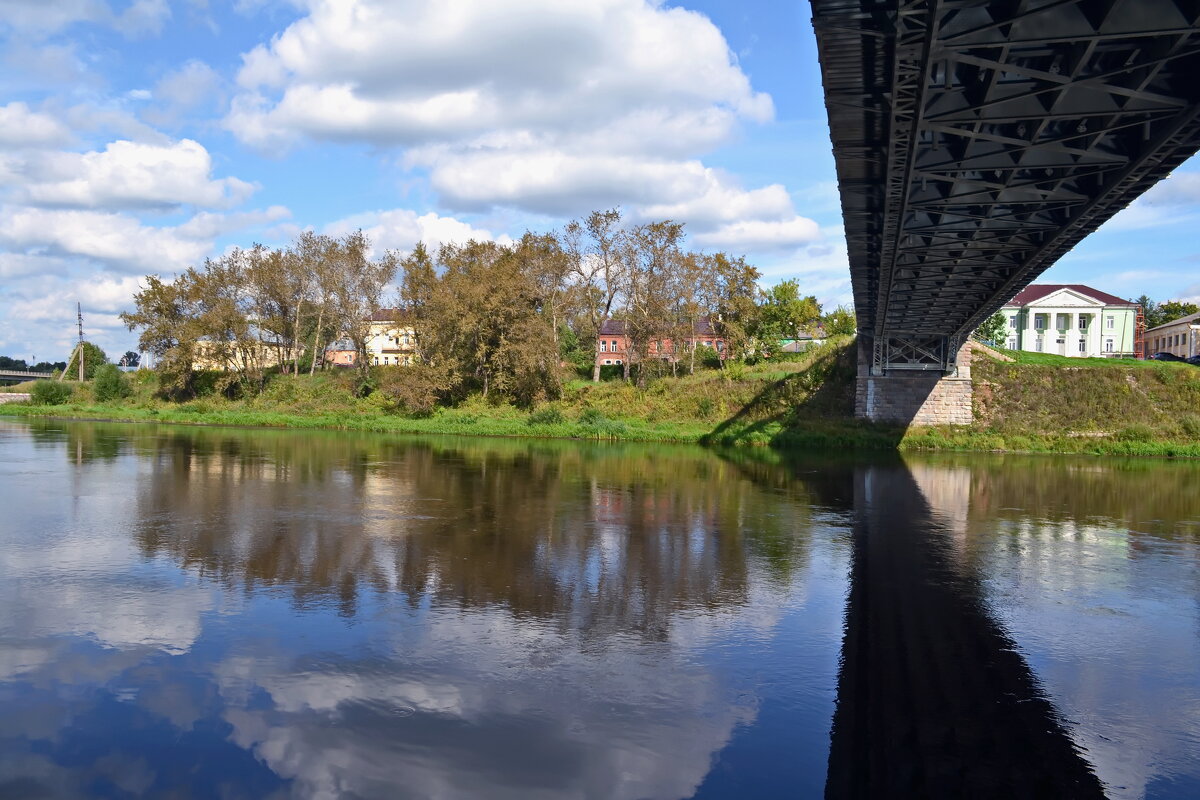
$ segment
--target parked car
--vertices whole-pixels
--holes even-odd
[[[1200,366],[1200,354],[1198,354],[1185,359],[1186,363],[1196,366]]]
[[[1184,358],[1169,352],[1159,352],[1148,356],[1148,360],[1153,360],[1171,362],[1185,362]]]

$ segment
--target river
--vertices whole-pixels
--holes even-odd
[[[902,796],[1200,798],[1200,462],[939,454],[869,459],[645,445],[121,425],[52,421],[0,421],[0,797],[440,798],[741,798]]]

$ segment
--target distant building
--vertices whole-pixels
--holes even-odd
[[[329,344],[326,348],[324,354],[324,363],[328,365],[343,367],[353,366],[356,362],[356,352],[353,343],[347,339],[340,339]]]
[[[702,317],[697,320],[692,334],[683,339],[681,350],[669,337],[650,342],[647,348],[647,357],[670,361],[677,361],[685,357],[690,347],[703,346],[713,348],[721,359],[727,358],[725,338],[716,333],[708,317]],[[600,365],[621,365],[632,358],[629,349],[629,339],[624,321],[608,319],[602,323],[597,342],[596,363]]]
[[[373,365],[412,365],[417,359],[416,333],[409,314],[405,310],[394,308],[385,308],[377,311],[369,317],[369,335],[366,343],[367,355]]]
[[[1200,312],[1180,318],[1148,330],[1145,335],[1147,353],[1168,352],[1181,357],[1200,355]]]
[[[282,366],[285,362],[290,364],[285,350],[269,342],[255,342],[241,346],[237,346],[229,342],[219,342],[206,339],[195,341],[193,353],[193,368],[202,371],[212,371],[241,370],[249,368],[264,369]],[[299,347],[298,356],[304,354],[304,347]]]
[[[1131,357],[1135,355],[1139,308],[1137,304],[1084,285],[1032,284],[1016,295],[1002,310],[1006,324],[1003,343],[1009,349],[1077,357]]]

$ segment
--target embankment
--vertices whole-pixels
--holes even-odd
[[[532,410],[490,403],[479,397],[424,415],[402,414],[381,391],[357,397],[345,375],[277,376],[260,396],[235,401],[212,395],[181,403],[157,400],[153,375],[145,374],[129,399],[102,404],[93,403],[88,386],[77,387],[70,403],[53,407],[18,403],[0,405],[0,414],[164,423],[336,429],[392,433],[480,435],[703,443],[720,446],[764,445],[782,448],[837,449],[968,450],[1200,457],[1200,369],[1186,365],[1073,359],[1019,354],[1011,364],[980,357],[973,364],[975,423],[966,427],[905,428],[867,423],[852,417],[856,364],[853,343],[841,340],[819,348],[796,361],[700,371],[694,375],[664,376],[641,387],[617,381],[567,383],[561,398]]]

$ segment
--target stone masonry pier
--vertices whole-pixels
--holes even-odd
[[[871,353],[864,337],[859,340],[858,374],[856,383],[855,416],[869,421],[921,426],[934,425],[970,425],[973,421],[973,393],[970,369],[974,346],[970,341],[958,352],[956,374],[950,377],[938,372],[892,370],[888,374],[877,376],[870,375]]]

